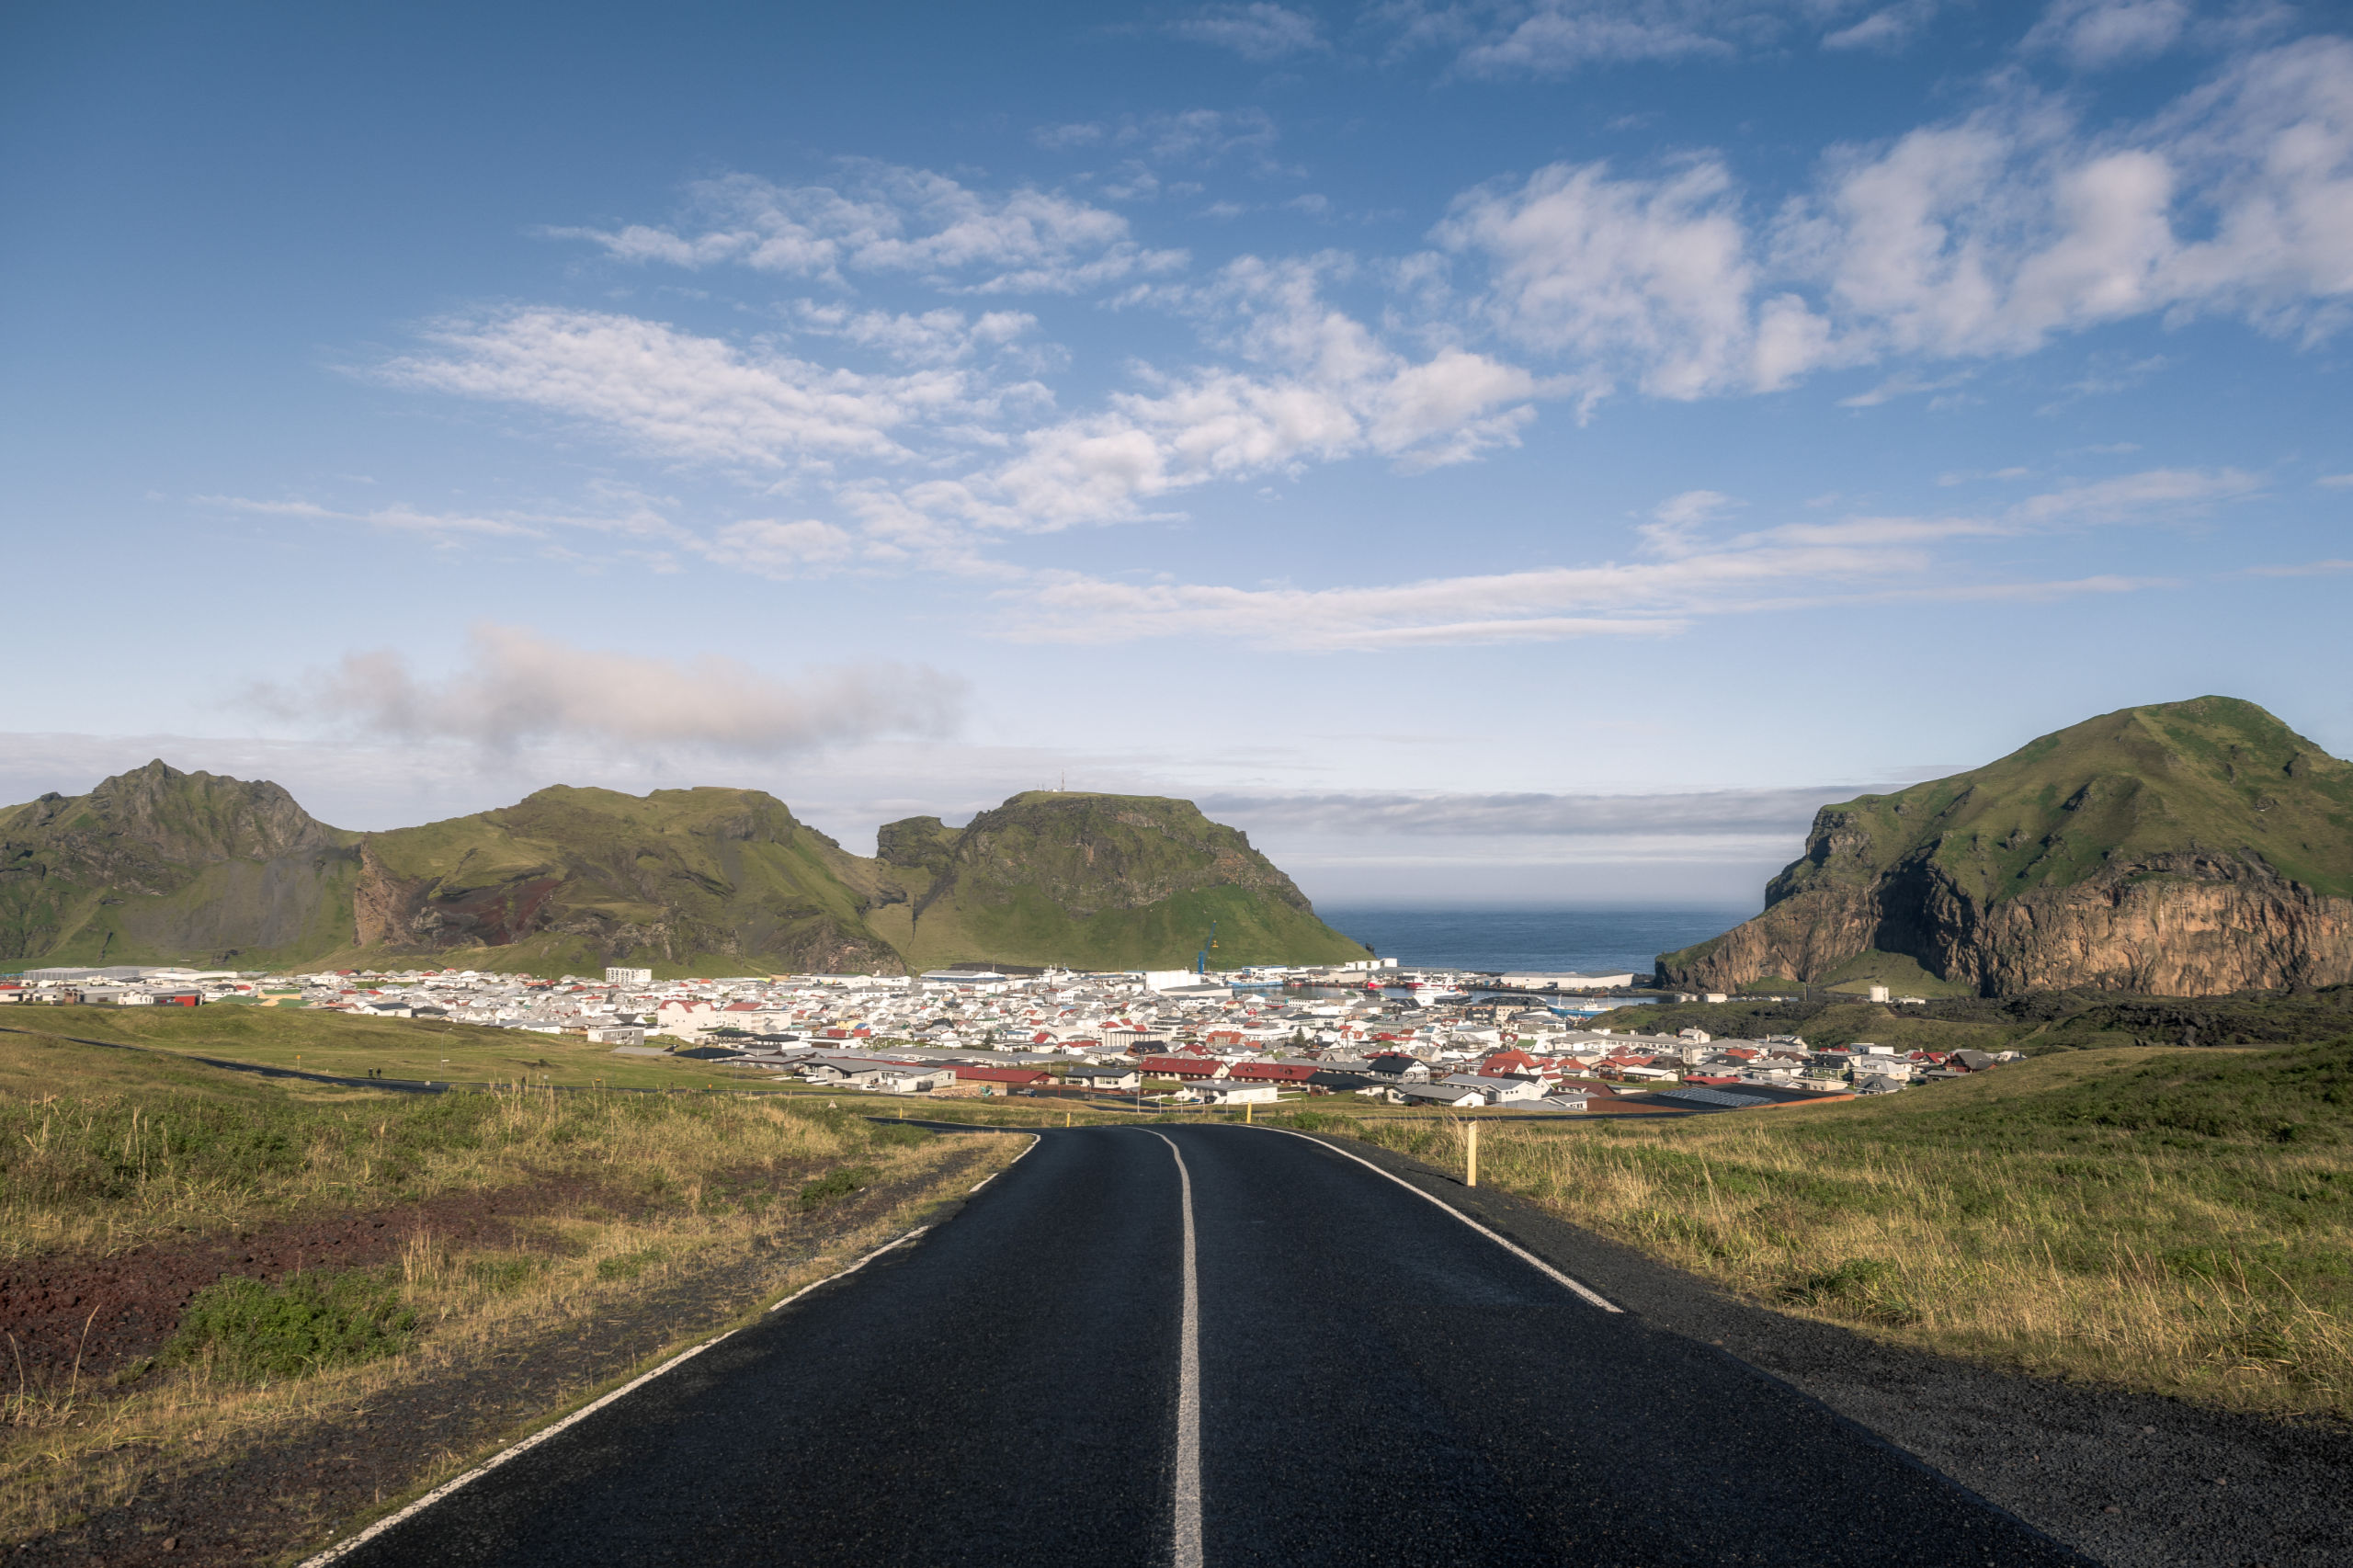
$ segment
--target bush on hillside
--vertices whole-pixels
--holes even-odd
[[[415,1327],[415,1313],[402,1305],[396,1292],[366,1271],[294,1273],[276,1287],[246,1277],[229,1277],[196,1292],[165,1351],[165,1359],[184,1363],[209,1361],[215,1371],[244,1381],[307,1376],[335,1367],[376,1359],[404,1347]]]

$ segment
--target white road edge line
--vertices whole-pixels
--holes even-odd
[[[1182,1206],[1182,1300],[1179,1383],[1174,1501],[1174,1568],[1201,1568],[1203,1561],[1201,1517],[1199,1304],[1195,1223],[1188,1170],[1176,1143],[1164,1133],[1153,1133],[1170,1147],[1179,1174]]]
[[[993,1173],[969,1189],[968,1194],[976,1193],[998,1176],[1010,1169],[1029,1153],[1033,1151],[1042,1140],[1040,1136],[1033,1134],[1031,1144],[1026,1147],[1000,1171]]]
[[[1622,1313],[1622,1309],[1586,1285],[1556,1268],[1514,1243],[1438,1199],[1370,1162],[1323,1140],[1285,1128],[1259,1127],[1258,1131],[1275,1131],[1303,1139],[1361,1165],[1426,1200],[1517,1256],[1598,1309],[1614,1313]]]
[[[303,1562],[299,1568],[324,1568],[373,1539],[497,1468],[513,1460],[739,1332],[731,1329],[687,1350],[584,1407],[526,1437],[388,1517]],[[869,1253],[851,1265],[790,1295],[766,1310],[771,1313],[824,1285],[856,1272],[881,1256],[925,1233],[931,1226],[919,1226]]]

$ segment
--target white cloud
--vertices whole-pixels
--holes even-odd
[[[1246,820],[1250,831],[1341,836],[1367,835],[1450,838],[1466,836],[1614,837],[1633,835],[1709,837],[1765,833],[1801,837],[1822,804],[1852,798],[1863,790],[1858,785],[1617,795],[1581,795],[1551,793],[1223,791],[1197,795],[1196,803],[1214,817]]]
[[[2248,498],[2262,491],[2261,478],[2236,469],[2207,470],[2159,469],[2102,481],[2076,483],[2022,501],[2010,514],[2020,521],[2038,525],[2067,522],[2116,523],[2153,514],[2181,515],[2200,511],[2217,502]]]
[[[841,304],[801,300],[793,305],[795,327],[801,334],[831,338],[883,354],[903,365],[930,367],[957,364],[1019,344],[1037,331],[1037,317],[1024,312],[989,311],[972,320],[963,311],[944,307],[920,312],[894,312],[879,310],[857,311]]]
[[[1505,342],[1557,361],[1591,400],[1627,383],[1654,397],[1687,398],[1772,390],[1825,368],[1913,360],[1847,404],[1858,408],[1952,383],[1921,363],[2026,355],[2061,335],[2130,318],[2235,315],[2268,332],[2317,340],[2353,318],[2353,41],[2313,39],[2243,58],[2147,122],[2087,133],[2066,104],[2008,83],[1987,107],[1957,120],[1921,127],[1880,146],[1832,148],[1812,189],[1763,218],[1722,157],[1698,154],[1658,175],[1620,175],[1605,164],[1557,165],[1465,193],[1433,235],[1447,251],[1480,269],[1469,301]]]
[[[1142,248],[1121,215],[1054,192],[1025,187],[1003,193],[983,193],[934,172],[869,161],[848,161],[841,186],[784,186],[740,173],[690,186],[688,208],[708,224],[698,232],[635,225],[610,231],[581,227],[548,229],[552,237],[589,240],[618,260],[698,268],[730,263],[760,271],[838,281],[848,272],[913,275],[944,290],[977,293],[1063,293],[1182,268],[1183,252]]]
[[[2080,69],[2099,70],[2150,58],[2167,51],[2182,39],[2193,17],[2188,0],[2054,0],[2021,42],[2022,50],[2057,53]]]
[[[783,580],[806,575],[849,559],[858,551],[855,536],[834,525],[814,518],[790,522],[769,519],[750,519],[729,524],[720,528],[700,552],[716,563],[737,567],[759,575]]]
[[[1268,647],[1324,651],[1676,635],[1703,619],[1834,602],[1936,600],[2036,602],[2169,585],[2167,579],[2106,574],[2057,581],[1972,581],[1932,551],[1939,542],[2191,517],[2216,503],[2255,494],[2260,481],[2236,471],[2162,470],[2060,487],[1989,516],[1931,517],[1855,517],[1834,522],[1788,524],[1711,540],[1701,530],[1737,508],[1733,497],[1699,490],[1668,498],[1636,532],[1647,560],[1435,579],[1382,586],[1247,588],[1218,585],[1115,582],[1073,574],[1045,575],[1017,591],[1022,619],[1009,632],[1018,641],[1102,642],[1166,636],[1224,637]]]
[[[1702,489],[1684,492],[1668,498],[1654,508],[1652,520],[1638,527],[1646,553],[1674,557],[1689,553],[1694,550],[1697,531],[1708,523],[1721,518],[1738,507],[1737,499],[1719,492]]]
[[[1197,15],[1170,24],[1167,30],[1176,37],[1229,50],[1252,62],[1266,63],[1302,53],[1325,51],[1331,47],[1323,36],[1321,20],[1307,12],[1262,1],[1251,4],[1214,6]]]
[[[397,653],[355,653],[290,686],[260,685],[250,693],[251,704],[279,718],[331,723],[361,733],[411,741],[460,740],[494,756],[553,740],[633,748],[690,747],[748,756],[783,755],[892,733],[938,734],[950,729],[965,687],[952,676],[918,666],[877,664],[815,671],[796,681],[779,680],[733,660],[707,655],[685,663],[573,647],[524,629],[482,624],[470,636],[468,666],[442,680],[419,677]]]
[[[526,405],[607,427],[652,453],[773,468],[842,460],[892,460],[908,455],[894,432],[922,422],[991,418],[996,406],[980,381],[963,370],[934,368],[900,375],[870,376],[819,365],[756,343],[741,347],[627,315],[538,307],[433,324],[424,335],[435,352],[395,358],[374,373],[392,384]]]
[[[2353,571],[2353,560],[2336,559],[2324,559],[2290,565],[2249,567],[2245,569],[2246,574],[2275,577],[2297,577],[2336,574]]]
[[[1202,108],[1125,115],[1113,121],[1073,123],[1039,128],[1030,134],[1034,143],[1056,151],[1097,147],[1117,148],[1136,157],[1165,164],[1211,165],[1234,153],[1265,154],[1279,139],[1275,119],[1262,108],[1246,108],[1228,110]]]
[[[2329,488],[2353,488],[2353,472],[2321,476],[2313,482],[2318,485]]]
[[[1431,36],[1470,35],[1458,58],[1458,67],[1474,75],[1563,74],[1592,64],[1730,56],[1745,47],[1780,35],[1789,6],[1737,0],[1536,0],[1535,4],[1483,7],[1483,17],[1464,6],[1452,12],[1452,27],[1430,28]]]
[[[512,514],[484,515],[466,512],[426,513],[403,503],[362,512],[340,511],[303,500],[267,501],[223,495],[191,496],[195,504],[260,515],[357,523],[400,531],[431,534],[543,539],[557,518]]]
[[[1939,0],[1900,0],[1848,26],[1828,33],[1822,40],[1822,47],[1832,51],[1862,50],[1893,53],[1914,42],[1926,29],[1939,8]]]
[[[1933,394],[1963,385],[1973,378],[1974,371],[1961,371],[1939,377],[1928,377],[1916,370],[1906,369],[1896,372],[1865,392],[1838,400],[1838,406],[1848,408],[1864,408],[1879,406],[1901,397]]]
[[[1277,264],[1245,256],[1205,287],[1167,291],[1165,301],[1201,317],[1219,344],[1255,368],[1211,367],[1176,374],[1146,371],[1145,389],[1112,393],[1102,410],[1026,431],[1014,456],[989,472],[905,487],[898,500],[917,514],[983,528],[1032,530],[1136,517],[1163,498],[1204,483],[1250,478],[1370,451],[1415,472],[1516,443],[1544,385],[1524,369],[1483,355],[1447,347],[1416,362],[1385,346],[1366,325],[1324,300],[1320,282],[1338,260],[1328,256]]]
[[[1597,395],[1625,377],[1653,395],[1686,399],[1728,391],[1769,390],[1833,358],[1828,327],[1791,295],[1759,299],[1761,278],[1731,176],[1722,162],[1708,157],[1658,180],[1612,179],[1605,164],[1549,165],[1518,186],[1488,186],[1461,197],[1433,236],[1451,252],[1474,254],[1490,270],[1481,306],[1501,334],[1515,344],[1568,358],[1587,376]]]

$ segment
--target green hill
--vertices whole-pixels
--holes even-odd
[[[1188,968],[1216,928],[1212,966],[1348,960],[1366,957],[1366,949],[1318,921],[1305,894],[1235,829],[1211,822],[1188,801],[1172,799],[1035,790],[1016,796],[957,831],[927,816],[885,825],[878,839],[883,880],[903,895],[878,907],[872,920],[917,967],[964,960],[1101,968]]]
[[[2037,740],[1984,768],[1822,809],[1802,856],[1770,882],[1765,913],[1723,936],[1658,960],[1665,983],[1726,991],[1767,976],[1817,983],[1927,975],[1987,994],[2080,987],[2185,995],[2353,981],[2353,769],[2251,702],[2211,697],[2114,711]]]
[[[159,761],[106,780],[85,797],[48,796],[0,812],[0,960],[98,964],[234,959],[251,968],[293,960],[349,942],[361,866],[357,835],[317,823],[278,785],[177,771]]]
[[[852,855],[762,791],[712,788],[655,791],[642,798],[603,790],[551,787],[510,807],[385,833],[355,834],[317,823],[278,785],[176,771],[158,760],[74,798],[52,795],[0,812],[0,964],[182,962],[254,968],[381,965],[421,960],[492,970],[590,972],[607,964],[645,965],[664,974],[829,971],[892,972],[963,959],[1120,969],[1187,964],[1217,922],[1220,963],[1360,958],[1364,950],[1316,920],[1305,896],[1235,830],[1210,822],[1187,801],[1050,792],[1017,796],[959,831],[922,817],[885,826],[874,859]]]
[[[365,873],[355,897],[354,961],[422,951],[475,953],[486,967],[585,972],[610,963],[644,965],[670,972],[896,971],[898,956],[862,922],[867,902],[850,883],[855,858],[762,791],[714,788],[658,790],[642,798],[608,790],[558,786],[539,791],[512,807],[369,836],[360,844]]]

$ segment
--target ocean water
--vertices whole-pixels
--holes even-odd
[[[1523,908],[1380,908],[1318,905],[1317,914],[1325,923],[1403,964],[1493,971],[1514,970],[1649,973],[1657,955],[1713,937],[1754,915],[1753,907]]]

